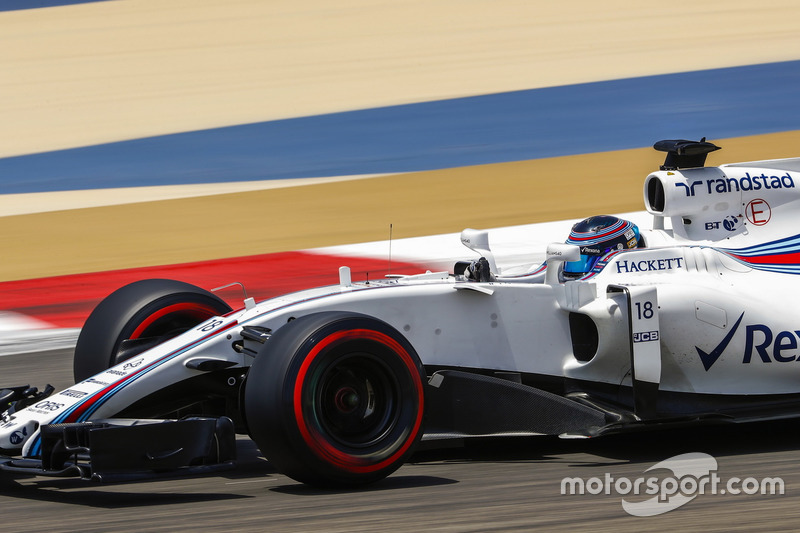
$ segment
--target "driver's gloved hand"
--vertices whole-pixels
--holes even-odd
[[[494,277],[490,270],[490,266],[489,263],[485,257],[481,257],[481,258],[470,263],[465,270],[464,275],[467,280],[482,282],[494,281]]]

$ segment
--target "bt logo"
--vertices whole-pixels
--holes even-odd
[[[738,228],[742,219],[742,216],[729,215],[721,221],[705,222],[705,230],[709,230],[708,231],[720,229],[721,227],[730,232]]]

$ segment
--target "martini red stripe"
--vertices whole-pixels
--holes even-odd
[[[800,252],[795,252],[793,253],[768,255],[752,256],[743,256],[732,254],[736,258],[748,263],[757,264],[800,264]]]

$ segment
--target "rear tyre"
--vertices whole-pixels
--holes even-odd
[[[214,294],[193,285],[179,281],[163,279],[149,279],[132,283],[117,290],[100,302],[87,319],[79,335],[73,361],[73,372],[76,382],[86,379],[173,337],[214,316],[226,314],[232,310],[230,306]]]
[[[245,387],[245,415],[251,436],[269,461],[283,473],[296,480],[316,486],[348,486],[365,484],[382,479],[401,466],[422,434],[425,373],[418,356],[403,336],[388,324],[365,315],[341,312],[324,312],[301,317],[280,328],[265,344],[248,372]]]

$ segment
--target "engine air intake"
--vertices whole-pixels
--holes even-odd
[[[694,141],[682,139],[672,140],[662,140],[657,142],[652,146],[659,151],[667,152],[664,164],[660,166],[660,170],[676,170],[682,168],[695,168],[704,166],[707,154],[721,148],[709,142],[704,137],[699,141]]]

